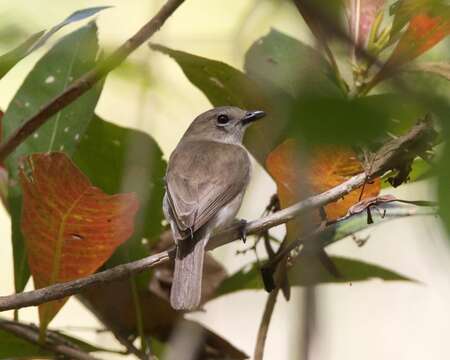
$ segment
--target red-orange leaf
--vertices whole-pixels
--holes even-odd
[[[116,248],[131,236],[134,226],[134,216],[138,208],[138,202],[134,194],[126,194],[108,195],[92,185],[89,180],[72,162],[64,153],[52,153],[32,154],[23,160],[20,170],[20,180],[23,193],[23,206],[21,226],[26,242],[29,264],[36,288],[40,288],[56,283],[72,280],[86,276],[96,271],[112,254]],[[39,310],[41,329],[45,329],[67,299],[63,299],[40,305]]]
[[[401,65],[414,59],[434,46],[447,36],[450,34],[450,7],[446,7],[442,9],[442,13],[434,14],[425,13],[416,15],[412,18],[406,31],[400,40],[387,63],[387,65],[392,67]]]
[[[299,168],[298,145],[294,139],[288,139],[273,150],[266,160],[266,166],[269,172],[277,183],[278,194],[282,208],[289,206],[298,201],[304,199],[308,191],[315,194],[323,192],[347,180],[352,176],[363,171],[363,166],[351,149],[337,146],[322,146],[313,150],[308,160],[310,166],[302,174]],[[327,205],[325,209],[328,220],[335,219],[345,215],[350,207],[358,202],[361,190],[357,189],[338,201]],[[364,190],[363,199],[376,196],[380,190],[380,180],[378,179],[374,182],[366,185]],[[296,236],[299,230],[299,224],[293,223],[288,224],[288,232]]]

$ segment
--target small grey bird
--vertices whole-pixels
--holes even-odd
[[[181,310],[193,310],[200,304],[203,266],[206,244],[213,233],[231,223],[240,207],[250,174],[250,162],[248,154],[242,143],[245,130],[250,123],[265,116],[264,111],[246,111],[236,107],[225,106],[212,109],[194,119],[170,157],[166,175],[166,191],[163,203],[163,209],[166,219],[170,224],[177,247],[174,274],[170,298],[172,307]]]

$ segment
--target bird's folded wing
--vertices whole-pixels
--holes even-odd
[[[207,141],[192,141],[178,146],[171,157],[166,179],[167,192],[170,208],[181,237],[185,238],[202,226],[210,219],[224,206],[236,197],[246,186],[249,176],[250,165],[247,153],[241,146]]]

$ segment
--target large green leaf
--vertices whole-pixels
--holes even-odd
[[[264,165],[265,159],[268,153],[285,138],[287,113],[293,101],[289,94],[271,87],[265,87],[251,79],[240,71],[222,62],[171,49],[160,45],[152,45],[151,48],[171,56],[179,65],[189,80],[204,93],[214,107],[227,105],[236,106],[246,109],[257,109],[266,111],[268,115],[264,120],[256,123],[247,131],[245,142],[246,146],[259,162]]]
[[[23,121],[35,113],[46,103],[60,93],[73,81],[89,70],[94,66],[98,52],[97,35],[97,26],[91,23],[66,36],[62,39],[40,59],[29,74],[9,105],[3,119],[4,137],[9,136],[21,125]],[[102,84],[98,84],[78,100],[53,116],[49,121],[24,142],[7,158],[6,163],[11,181],[8,197],[9,208],[12,220],[12,231],[15,281],[16,291],[22,291],[29,277],[29,275],[23,239],[20,232],[21,195],[17,180],[19,159],[23,156],[34,152],[59,151],[64,151],[69,154],[73,153],[91,119],[102,88]]]
[[[272,85],[285,91],[294,97],[298,97],[300,93],[316,94],[322,96],[342,96],[341,91],[334,81],[334,76],[329,65],[320,53],[311,47],[298,40],[276,30],[272,29],[267,35],[257,40],[249,49],[245,57],[245,72],[251,79]]]
[[[364,98],[349,99],[336,84],[334,75],[330,67],[320,53],[299,41],[273,29],[269,34],[254,43],[246,55],[245,69],[246,73],[250,78],[263,84],[283,89],[295,98],[295,103],[291,104],[289,126],[292,136],[297,136],[310,142],[331,143],[360,143],[366,140],[371,140],[383,135],[388,126],[390,118],[388,109],[392,110],[392,106],[387,107],[386,103],[391,102],[389,97],[376,96]]]
[[[330,256],[331,260],[342,276],[341,278],[334,277],[321,263],[317,257],[303,257],[298,262],[290,271],[290,284],[296,286],[304,286],[328,283],[349,283],[368,280],[374,278],[378,278],[387,281],[411,281],[411,279],[393,271],[377,265],[353,259],[336,256]],[[225,295],[236,291],[256,289],[264,289],[260,271],[258,264],[254,263],[244,267],[233,274],[223,282],[217,292],[217,296]]]
[[[74,155],[74,160],[77,165],[89,178],[94,184],[106,192],[111,194],[121,192],[136,192],[140,203],[140,208],[135,218],[135,228],[133,236],[124,244],[117,249],[106,265],[108,267],[142,258],[148,255],[149,244],[143,244],[142,239],[146,238],[150,242],[157,240],[162,228],[161,222],[163,218],[162,209],[162,200],[164,193],[164,178],[166,163],[162,156],[162,152],[156,142],[147,134],[140,131],[121,127],[101,119],[95,116],[81,140],[78,148]]]

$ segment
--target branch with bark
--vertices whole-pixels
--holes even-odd
[[[21,143],[54,115],[77,99],[89,90],[99,81],[105,77],[110,72],[117,67],[135,50],[152,36],[156,32],[160,29],[165,22],[185,0],[168,0],[155,16],[148,22],[135,34],[109,56],[90,71],[85,74],[70,85],[59,95],[46,104],[36,113],[24,121],[22,125],[5,140],[0,146],[0,163],[4,162],[5,158],[17,148]]]
[[[408,164],[416,157],[433,146],[436,135],[431,119],[427,119],[418,122],[406,135],[388,142],[375,154],[369,158],[370,163],[365,166],[368,170],[353,177],[341,184],[323,193],[311,197],[286,208],[246,224],[246,233],[250,235],[259,233],[278,225],[286,223],[301,214],[311,210],[320,208],[343,197],[355,189],[359,188],[372,179],[383,175],[389,171],[400,173],[404,164]],[[175,247],[168,250],[136,261],[125,264],[72,281],[56,284],[36,290],[0,297],[0,311],[3,311],[38,305],[50,301],[59,299],[79,293],[85,288],[102,283],[121,279],[144,271],[169,260],[175,253]],[[231,227],[211,238],[207,248],[210,250],[239,239],[242,231],[242,224]]]
[[[67,344],[67,341],[62,341],[57,334],[49,331],[44,341],[42,343],[39,338],[39,328],[32,326],[12,321],[0,319],[0,329],[4,330],[17,336],[18,337],[35,344],[53,353],[70,359],[85,360],[97,360],[98,358],[94,357],[74,346]]]

